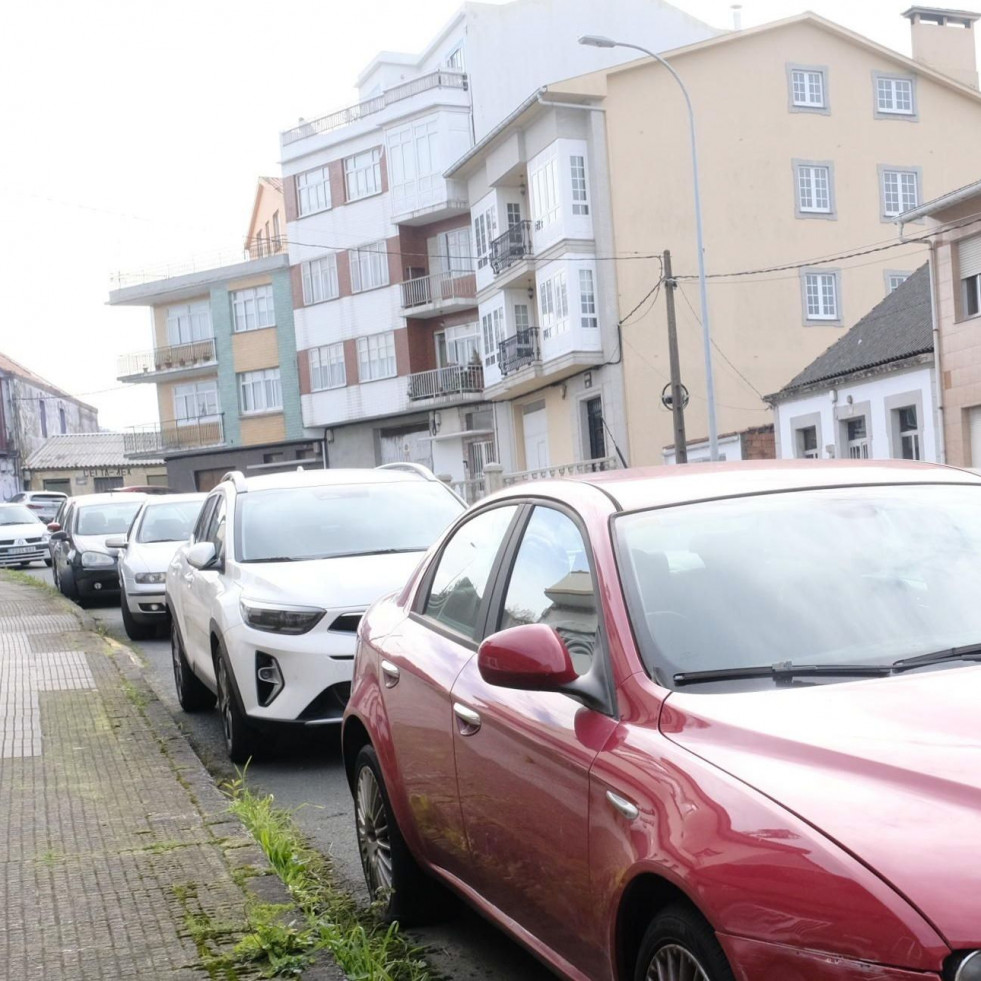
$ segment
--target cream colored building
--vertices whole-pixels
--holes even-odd
[[[906,11],[913,30],[914,61],[810,13],[760,27],[728,34],[664,53],[689,90],[697,124],[709,303],[719,432],[737,431],[773,421],[760,395],[777,390],[840,337],[845,328],[927,259],[926,243],[897,243],[891,222],[899,213],[976,177],[981,151],[981,98],[976,87],[973,17],[918,7]],[[618,308],[623,319],[660,279],[659,253],[670,248],[679,288],[676,292],[682,380],[692,394],[686,417],[688,438],[695,441],[707,433],[706,390],[699,308],[691,163],[685,103],[675,81],[659,63],[647,59],[551,85],[541,96],[593,106],[605,121]],[[671,417],[658,398],[669,376],[663,294],[631,316],[621,329],[630,463],[659,463],[672,439]],[[656,44],[656,38],[629,37],[621,40]],[[582,30],[602,29],[602,16]],[[908,237],[924,227],[910,225]]]

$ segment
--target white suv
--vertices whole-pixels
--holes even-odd
[[[172,657],[178,698],[185,711],[209,709],[218,701],[229,756],[234,763],[243,763],[256,751],[260,731],[275,723],[339,724],[349,694],[357,627],[369,604],[405,584],[424,552],[466,505],[446,486],[422,468],[398,465],[370,470],[301,471],[249,478],[237,472],[227,474],[205,501],[188,544],[178,549],[166,573],[166,601],[171,617]]]

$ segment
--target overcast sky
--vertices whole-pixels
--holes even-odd
[[[457,9],[457,0],[278,0],[34,0],[4,4],[4,54],[0,62],[0,125],[6,149],[0,160],[0,203],[8,228],[2,238],[0,350],[99,408],[104,429],[156,421],[153,385],[122,386],[115,380],[117,355],[152,348],[148,310],[106,307],[112,272],[162,267],[195,256],[232,252],[242,247],[258,174],[278,174],[278,131],[354,101],[353,79],[379,49],[419,51]],[[909,0],[814,0],[805,6],[786,0],[746,0],[741,14],[746,27],[810,9],[909,55],[909,24],[901,15]],[[679,0],[675,5],[719,28],[733,24],[729,0]],[[582,33],[604,33],[603,2],[596,0],[596,17],[581,25]]]

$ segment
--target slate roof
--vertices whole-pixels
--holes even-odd
[[[29,470],[68,469],[98,467],[155,466],[164,464],[163,459],[141,459],[135,462],[124,454],[124,434],[114,432],[91,433],[61,434],[52,436],[25,461],[24,468]]]
[[[766,401],[781,401],[800,389],[817,383],[831,380],[933,351],[931,296],[928,264],[924,264],[859,321],[843,336],[810,364],[777,393],[766,397]]]
[[[95,408],[78,399],[74,396],[53,384],[5,354],[0,353],[0,373],[7,373],[19,377],[32,384],[54,394],[89,408]]]

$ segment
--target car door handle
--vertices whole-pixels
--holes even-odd
[[[183,574],[183,578],[186,583],[190,584],[193,580],[194,576],[192,571],[187,573]]]
[[[481,725],[481,720],[480,716],[477,712],[458,702],[454,702],[453,707],[454,713],[461,724],[460,729],[461,734],[467,736],[472,735],[480,729]]]
[[[616,810],[629,820],[633,821],[639,817],[639,809],[630,801],[611,791],[606,791],[606,798]]]
[[[380,667],[384,676],[384,683],[387,688],[392,688],[396,686],[400,679],[400,669],[390,661],[382,659]]]

